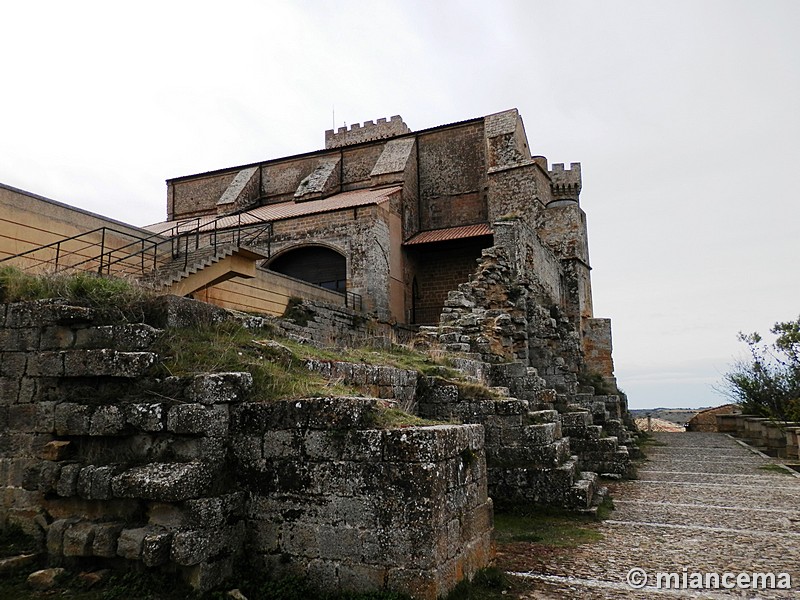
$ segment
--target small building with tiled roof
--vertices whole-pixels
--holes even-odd
[[[706,409],[699,412],[689,420],[686,427],[688,431],[697,432],[717,432],[718,428],[716,419],[716,415],[740,414],[741,410],[740,406],[736,404],[726,404],[719,406]]]

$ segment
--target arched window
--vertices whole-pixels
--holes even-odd
[[[329,248],[321,246],[304,246],[280,254],[267,265],[269,269],[325,288],[344,293],[346,289],[346,260],[344,256]]]

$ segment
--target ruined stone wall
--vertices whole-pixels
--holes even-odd
[[[243,404],[234,410],[235,443],[241,479],[252,482],[249,517],[255,566],[270,571],[301,573],[329,589],[404,590],[419,598],[438,598],[463,576],[470,576],[491,557],[491,500],[487,498],[482,428],[474,426],[441,426],[380,431],[370,427],[367,399],[346,400],[312,399],[273,404]]]
[[[410,341],[415,331],[407,326],[365,315],[362,311],[339,305],[317,300],[304,299],[301,305],[295,309],[300,316],[300,322],[293,321],[292,317],[276,320],[272,318],[253,315],[239,317],[244,326],[252,328],[263,327],[274,327],[279,331],[281,336],[303,343],[311,343],[320,347],[366,347],[389,348],[394,344],[402,344]]]
[[[586,319],[583,325],[584,329],[582,339],[585,360],[589,370],[598,373],[616,387],[616,382],[614,376],[614,367],[612,355],[612,336],[610,319]]]
[[[443,381],[429,378],[420,390],[418,412],[426,417],[440,419],[455,419],[465,423],[480,423],[485,430],[486,463],[489,492],[496,506],[507,507],[534,504],[586,509],[600,501],[596,493],[594,473],[581,476],[576,469],[576,462],[571,456],[570,440],[562,436],[560,416],[553,410],[536,410],[532,408],[541,394],[549,396],[546,390],[530,394],[531,401],[507,396],[508,390],[494,389],[492,393],[475,394]],[[522,371],[522,377],[526,376],[525,367],[517,363],[503,366]]]
[[[367,398],[309,398],[267,404],[248,400],[250,374],[228,373],[156,380],[147,374],[158,357],[148,349],[160,332],[147,324],[115,324],[96,311],[55,301],[0,305],[0,419],[4,432],[0,441],[0,525],[18,524],[44,542],[50,563],[90,561],[120,568],[140,566],[176,571],[198,589],[211,589],[232,575],[237,564],[306,574],[325,589],[394,590],[433,600],[488,563],[491,557],[492,504],[487,495],[482,428],[456,425],[376,430],[377,418],[386,401]],[[151,312],[159,324],[190,324],[196,302],[176,299]],[[207,318],[215,319],[225,311],[203,306]]]
[[[515,219],[498,221],[493,224],[495,246],[503,248],[512,271],[510,274],[511,278],[530,282],[534,289],[537,300],[544,305],[561,303],[563,294],[562,285],[562,267],[560,262],[547,247],[542,244],[534,229],[524,220]]]

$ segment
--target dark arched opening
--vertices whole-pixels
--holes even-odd
[[[281,254],[268,264],[269,269],[322,287],[343,293],[346,291],[346,260],[344,256],[334,250],[321,246],[303,246]]]

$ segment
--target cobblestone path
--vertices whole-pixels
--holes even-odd
[[[524,573],[526,591],[517,597],[530,599],[701,598],[800,598],[800,479],[789,472],[769,466],[775,464],[722,433],[656,433],[657,445],[646,448],[648,459],[639,469],[639,480],[614,484],[612,491],[616,508],[609,519],[597,525],[604,537],[603,541],[552,554],[536,553],[534,546],[526,557],[524,548],[500,549],[497,566],[508,571]],[[789,573],[793,589],[665,589],[656,585],[657,572],[678,573],[678,585],[682,584],[684,571],[690,586],[692,573],[748,573]],[[648,576],[646,588],[636,591],[625,581],[630,569],[641,568]]]

